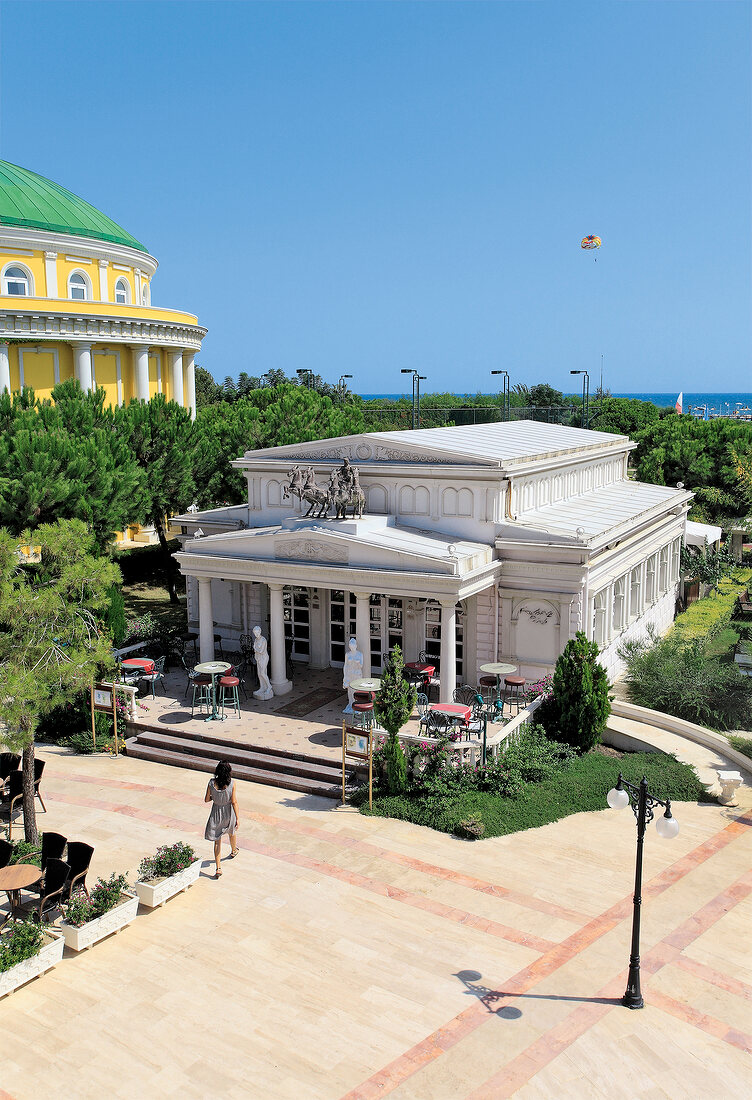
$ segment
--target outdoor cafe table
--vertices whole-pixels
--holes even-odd
[[[155,663],[153,659],[145,658],[129,658],[121,661],[121,666],[127,669],[139,670],[146,674],[150,674],[154,672],[155,667]]]
[[[212,679],[211,692],[212,690],[212,714],[205,719],[207,721],[216,720],[220,720],[216,704],[216,678],[230,670],[232,666],[230,663],[222,661],[211,661],[195,665],[194,671],[204,675],[210,675]]]
[[[472,716],[472,707],[466,704],[449,703],[445,704],[434,704],[429,708],[431,713],[447,716],[454,724],[468,725]]]
[[[378,678],[360,678],[350,682],[349,686],[356,691],[361,692],[379,692],[381,685],[381,680]]]
[[[10,920],[19,906],[21,889],[31,887],[40,881],[42,877],[42,869],[30,864],[15,864],[0,869],[0,890],[7,894],[10,905],[10,912],[6,920]]]
[[[405,662],[404,669],[409,673],[411,681],[419,680],[425,688],[427,686],[426,681],[433,677],[435,672],[435,665],[427,663],[415,662]]]
[[[497,684],[496,715],[493,720],[496,721],[501,721],[502,712],[501,691],[501,680],[502,676],[510,675],[516,672],[518,666],[509,663],[499,662],[485,664],[480,666],[480,671],[490,675],[496,675]]]

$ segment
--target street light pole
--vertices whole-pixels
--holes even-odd
[[[345,379],[352,379],[353,376],[350,374],[344,374],[339,378],[338,387],[340,394],[340,400],[343,405],[345,401],[345,392],[346,390]]]
[[[640,983],[640,931],[643,849],[646,826],[654,817],[653,808],[658,805],[663,806],[666,812],[656,823],[656,830],[663,839],[675,838],[680,828],[671,813],[671,803],[669,799],[664,801],[649,793],[647,779],[643,776],[639,787],[623,779],[619,772],[616,786],[607,793],[607,801],[610,808],[621,809],[630,804],[636,819],[637,829],[637,845],[633,907],[633,916],[628,981],[622,1004],[631,1009],[639,1009],[644,1007]]]
[[[306,386],[306,388],[311,388],[312,371],[307,368],[301,368],[296,370],[296,373],[300,380],[300,384]],[[305,379],[301,376],[306,376]]]
[[[583,375],[582,413],[582,428],[589,428],[589,373],[585,370],[570,370],[570,375]]]
[[[426,380],[426,376],[420,376],[418,370],[409,368],[400,369],[402,374],[412,374],[412,428],[416,429],[420,427],[420,380]]]
[[[503,418],[506,422],[510,417],[510,404],[509,373],[505,370],[492,370],[490,375],[502,375],[503,414]]]

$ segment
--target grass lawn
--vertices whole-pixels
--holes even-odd
[[[736,734],[728,734],[727,739],[732,747],[736,750],[752,759],[752,738],[747,737]]]
[[[650,788],[658,797],[681,801],[715,801],[698,779],[692,767],[662,753],[617,753],[599,748],[574,761],[554,779],[526,785],[520,796],[506,797],[484,792],[467,792],[443,799],[400,796],[374,798],[373,809],[369,810],[366,790],[360,790],[353,800],[363,814],[401,819],[449,833],[454,833],[463,820],[475,818],[484,825],[483,837],[499,836],[541,826],[577,812],[606,809],[606,793],[615,783],[619,770],[630,782],[639,783],[643,775],[647,777]]]
[[[160,625],[178,630],[182,634],[187,633],[187,607],[185,590],[179,592],[179,604],[170,603],[168,589],[163,585],[141,581],[124,585],[122,591],[127,619],[138,618],[149,612]]]

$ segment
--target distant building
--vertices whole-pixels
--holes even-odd
[[[662,632],[673,622],[679,577],[680,550],[691,494],[687,491],[635,482],[627,477],[627,457],[636,444],[623,436],[526,421],[472,426],[374,433],[248,452],[234,463],[248,478],[248,505],[177,516],[172,522],[183,548],[176,556],[188,582],[189,620],[200,632],[202,661],[212,657],[215,632],[234,641],[258,624],[271,633],[272,683],[278,694],[289,689],[284,658],[286,641],[294,657],[318,669],[342,665],[348,637],[354,636],[366,657],[365,675],[379,670],[390,648],[399,643],[408,661],[424,650],[440,664],[442,699],[449,699],[456,683],[477,683],[481,664],[502,660],[514,663],[530,681],[550,671],[568,639],[581,629],[602,648],[602,660],[612,674],[619,669],[618,644],[652,624]],[[298,504],[284,495],[294,466],[313,468],[319,487],[346,457],[358,470],[368,506],[363,520],[303,519]]]
[[[30,386],[44,399],[57,382],[76,377],[85,390],[102,387],[112,405],[161,393],[192,410],[195,417],[195,355],[206,332],[191,313],[152,305],[152,281],[158,266],[143,244],[90,204],[55,183],[31,171],[0,160],[0,392]]]

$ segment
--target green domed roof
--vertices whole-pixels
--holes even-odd
[[[64,188],[40,175],[0,159],[0,225],[29,227],[125,245],[143,252],[148,252],[145,246],[129,234],[120,226],[90,204]]]

